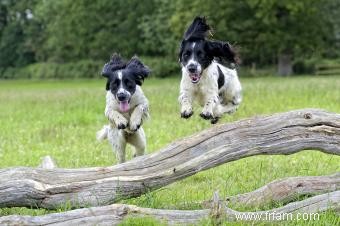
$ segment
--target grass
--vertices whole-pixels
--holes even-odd
[[[116,164],[115,156],[107,142],[99,143],[95,141],[95,132],[107,122],[103,114],[105,99],[105,80],[77,80],[75,81],[0,81],[0,164],[1,168],[17,166],[38,166],[42,156],[50,155],[54,158],[60,167],[73,168],[96,166],[104,166]],[[251,191],[275,179],[291,176],[306,175],[320,175],[329,174],[340,171],[340,157],[311,150],[288,156],[256,156],[229,163],[203,172],[137,198],[122,201],[122,203],[134,204],[142,207],[159,208],[193,209],[197,207],[196,201],[210,199],[215,190],[219,190],[221,196],[232,195]],[[221,122],[230,122],[252,116],[292,110],[300,108],[321,108],[334,112],[340,112],[340,76],[324,77],[300,77],[280,78],[274,77],[241,79],[244,90],[244,100],[238,112],[231,116],[225,116]],[[145,123],[144,127],[148,140],[148,153],[154,152],[175,140],[210,127],[210,123],[198,117],[200,110],[196,105],[194,116],[188,120],[180,119],[179,114],[179,106],[177,101],[179,81],[179,77],[161,80],[152,79],[146,80],[143,88],[150,102],[151,120]],[[1,208],[0,215],[17,214],[25,214],[36,215],[48,213],[50,211],[39,209],[17,208]],[[310,221],[289,223],[307,224],[334,225],[339,222],[339,217],[333,213],[324,213],[318,222]],[[124,224],[142,225],[153,220],[147,219],[128,219]],[[282,205],[282,203],[275,203],[260,209],[268,209]],[[243,206],[231,206],[239,210],[257,210],[247,208]],[[128,148],[128,159],[131,158],[132,148]],[[55,211],[66,211],[65,207]]]

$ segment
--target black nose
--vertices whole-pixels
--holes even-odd
[[[194,73],[198,70],[197,69],[196,65],[192,64],[190,64],[190,66],[189,64],[187,68],[190,73]]]
[[[117,99],[120,101],[125,101],[127,99],[127,95],[126,95],[123,93],[117,93]]]

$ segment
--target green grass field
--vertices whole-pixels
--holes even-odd
[[[95,138],[95,134],[107,121],[103,114],[105,103],[105,79],[97,80],[63,81],[0,81],[0,167],[27,166],[36,167],[44,155],[51,155],[60,167],[73,168],[96,166],[106,166],[116,164],[115,155],[107,142],[98,143]],[[197,174],[193,176],[137,198],[121,201],[123,202],[144,207],[157,208],[197,209],[196,201],[210,199],[215,190],[219,190],[221,196],[232,195],[251,191],[275,179],[291,176],[306,175],[323,175],[340,171],[340,157],[321,153],[311,150],[288,156],[256,156],[229,163]],[[302,108],[321,108],[334,112],[340,112],[340,76],[334,77],[246,78],[241,80],[244,90],[244,100],[239,109],[234,115],[224,117],[221,122],[230,122],[261,114],[268,114]],[[179,83],[179,78],[159,80],[153,79],[146,80],[143,89],[150,102],[151,119],[143,125],[148,139],[148,153],[155,152],[172,141],[213,126],[198,116],[201,109],[196,106],[194,116],[188,120],[181,119],[177,100]],[[290,222],[291,225],[300,224],[333,225],[340,223],[339,217],[333,213],[323,213],[319,222]],[[0,215],[17,214],[28,214],[35,215],[49,213],[45,210],[21,208],[0,208]],[[125,224],[143,225],[152,223],[151,219],[129,219]],[[283,205],[277,202],[271,206],[260,207],[257,209],[267,209]],[[231,206],[239,210],[257,210],[239,206]],[[127,159],[131,158],[132,150],[129,146]],[[65,211],[64,207],[57,211]]]

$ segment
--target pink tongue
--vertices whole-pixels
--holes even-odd
[[[193,81],[197,81],[199,76],[195,74],[191,76],[191,77]]]
[[[119,107],[122,112],[127,112],[129,109],[129,105],[128,101],[123,101],[119,102]]]

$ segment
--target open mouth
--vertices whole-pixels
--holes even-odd
[[[189,75],[191,79],[191,82],[194,83],[198,83],[200,81],[201,77],[202,76],[198,73],[190,73]]]
[[[124,100],[126,101],[119,101],[119,108],[121,112],[128,112],[130,108],[129,100]]]
[[[191,79],[191,82],[194,83],[198,83],[200,79],[201,75],[198,73],[190,73],[189,75]]]

